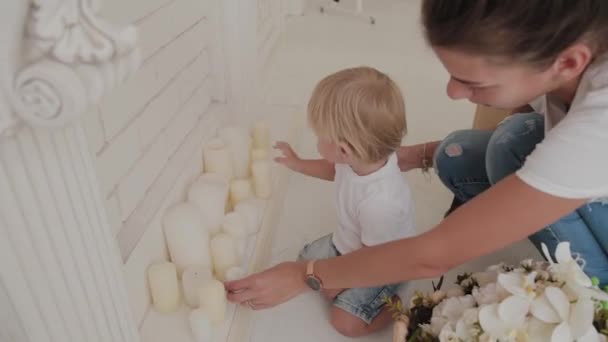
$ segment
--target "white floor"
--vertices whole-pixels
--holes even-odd
[[[315,83],[326,74],[349,66],[370,65],[390,74],[399,84],[405,93],[409,131],[404,143],[411,144],[441,138],[453,130],[470,127],[474,108],[470,103],[450,101],[445,94],[446,73],[424,42],[419,25],[419,0],[375,0],[363,2],[374,7],[365,8],[376,18],[376,25],[372,26],[366,21],[342,16],[322,15],[315,11],[308,11],[305,16],[287,19],[287,31],[268,65],[262,90],[265,104],[278,108],[285,106],[300,108],[303,116],[307,98]],[[272,264],[294,259],[298,251],[306,243],[333,230],[336,221],[333,205],[333,184],[293,174],[290,181],[272,252]],[[306,294],[276,308],[254,313],[249,342],[350,341],[334,332],[328,322],[328,304],[314,294]],[[416,203],[417,225],[421,231],[431,228],[440,221],[451,200],[451,196],[435,177],[427,179],[417,171],[404,175],[410,183]],[[526,240],[503,251],[462,266],[448,274],[447,283],[453,282],[454,275],[465,270],[477,270],[501,260],[511,263],[526,257],[538,257],[537,253]],[[314,135],[306,129],[296,149],[304,157],[316,157]],[[359,340],[364,341],[390,341],[390,331],[385,331]],[[408,293],[414,288],[429,288],[430,280],[413,282]],[[342,0],[348,5],[355,1]]]

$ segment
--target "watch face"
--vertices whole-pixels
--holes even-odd
[[[321,284],[319,280],[314,277],[310,276],[306,278],[306,282],[309,287],[315,291],[319,291],[321,288]]]

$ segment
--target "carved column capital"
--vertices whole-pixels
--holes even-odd
[[[10,107],[0,109],[0,135],[14,134],[16,126],[24,123],[35,126],[61,127],[84,114],[89,106],[98,102],[104,93],[123,81],[137,69],[140,59],[139,51],[136,46],[137,36],[135,27],[117,28],[107,23],[97,16],[99,0],[34,0],[28,3],[21,0],[4,0],[8,2],[0,6],[7,9],[0,12],[0,26],[8,26],[0,35],[8,45],[9,58],[0,65],[0,76],[10,80],[8,84],[3,84],[3,94]]]

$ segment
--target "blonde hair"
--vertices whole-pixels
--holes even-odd
[[[319,138],[325,139],[332,143],[347,143],[357,158],[364,162],[376,162],[381,160],[397,150],[406,131],[405,104],[400,90],[396,83],[385,74],[373,68],[367,67],[360,67],[342,70],[326,77],[319,82],[315,88],[308,104],[308,122]]]

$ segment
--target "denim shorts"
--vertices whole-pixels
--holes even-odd
[[[385,303],[385,299],[392,297],[396,294],[402,284],[400,284],[396,284],[377,287],[365,288],[355,288],[347,289],[340,293],[333,301],[333,305],[359,318],[369,325],[382,310]],[[306,245],[299,254],[298,260],[323,259],[336,257],[341,255],[332,242],[332,233]]]

